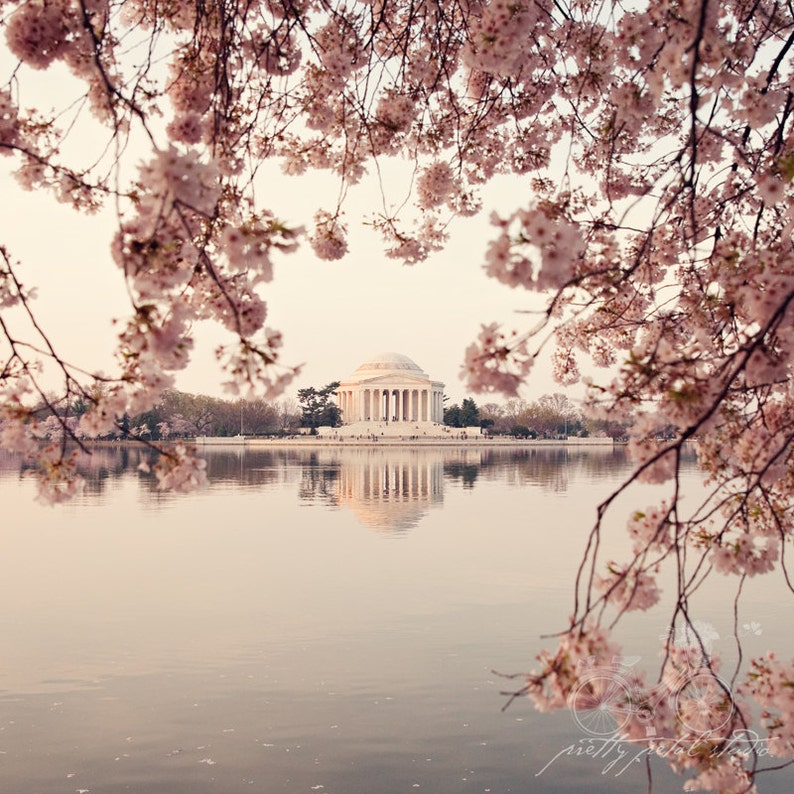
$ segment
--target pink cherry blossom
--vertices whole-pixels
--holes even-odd
[[[622,611],[647,610],[656,604],[660,597],[660,591],[656,584],[655,577],[645,571],[633,569],[624,570],[613,563],[610,568],[609,576],[596,579],[596,589],[606,597],[608,601]]]
[[[309,239],[313,249],[319,258],[325,260],[336,260],[342,258],[347,252],[346,230],[344,225],[339,222],[338,218],[334,217],[329,212],[321,211],[315,215],[315,230]]]

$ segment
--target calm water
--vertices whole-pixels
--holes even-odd
[[[564,751],[584,738],[567,712],[541,716],[523,699],[502,710],[511,682],[495,674],[528,671],[547,634],[564,627],[572,602],[572,581],[596,502],[613,488],[627,468],[621,450],[558,448],[513,451],[372,449],[245,451],[232,448],[208,452],[210,488],[190,496],[159,494],[136,468],[144,452],[102,448],[92,456],[88,491],[74,504],[52,509],[32,504],[33,487],[9,458],[0,460],[3,553],[0,586],[0,791],[30,794],[129,792],[159,794],[266,792],[357,794],[500,792],[646,791],[646,770],[640,765],[574,756]],[[756,654],[770,645],[791,654],[789,622],[780,607],[783,588],[775,581],[750,589],[744,619],[762,627],[745,639],[745,653]],[[662,608],[626,622],[620,633],[626,652],[646,656],[653,666],[657,637],[666,630],[666,611]],[[730,658],[730,591],[703,591],[701,613],[724,638],[720,651]],[[683,781],[654,764],[654,791],[680,791]],[[761,781],[760,791],[790,791],[793,777],[789,771]],[[642,508],[660,494],[647,487],[637,497]]]

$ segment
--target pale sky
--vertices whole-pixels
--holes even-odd
[[[343,379],[372,354],[391,351],[407,354],[432,378],[443,381],[451,403],[469,395],[459,377],[464,348],[475,339],[481,323],[503,321],[507,329],[528,327],[532,320],[517,315],[515,311],[540,305],[537,295],[510,289],[486,277],[482,269],[487,241],[493,233],[487,218],[494,206],[506,211],[528,200],[505,180],[496,199],[477,217],[454,220],[448,247],[425,262],[411,267],[385,257],[379,236],[361,224],[360,208],[370,209],[380,202],[378,191],[364,185],[355,191],[345,217],[350,231],[350,251],[342,261],[318,261],[307,242],[295,253],[277,258],[273,283],[262,288],[269,307],[267,324],[284,332],[283,362],[304,365],[302,376],[286,396],[293,396],[298,388]],[[129,312],[122,276],[110,257],[109,242],[115,227],[112,213],[87,217],[53,201],[47,194],[24,192],[9,174],[13,159],[0,157],[0,188],[4,204],[2,240],[14,258],[22,260],[21,275],[26,286],[37,286],[37,306],[45,329],[66,358],[88,369],[112,373],[113,317],[125,317]],[[259,201],[289,223],[309,223],[316,208],[332,206],[331,180],[322,174],[298,179],[273,173]],[[225,378],[216,366],[212,350],[226,335],[212,324],[200,328],[191,366],[178,376],[178,389],[224,397],[220,384]],[[560,388],[550,379],[548,366],[540,364],[522,396],[531,399]],[[309,203],[306,196],[322,195],[328,187],[328,203]],[[494,398],[474,395],[479,404]]]
[[[371,355],[390,350],[410,356],[431,378],[443,381],[451,403],[469,396],[459,375],[465,349],[476,337],[482,323],[502,322],[507,330],[528,328],[534,321],[515,312],[543,306],[542,298],[522,290],[512,290],[487,277],[482,269],[487,243],[494,233],[488,219],[492,210],[508,213],[530,202],[526,180],[503,178],[488,187],[480,215],[453,221],[448,247],[422,264],[407,266],[386,257],[378,234],[362,225],[362,215],[378,211],[383,203],[374,178],[350,190],[345,217],[350,232],[348,256],[337,262],[318,261],[307,242],[297,252],[277,259],[274,282],[261,288],[269,309],[267,325],[284,333],[283,363],[304,366],[301,376],[284,396],[293,396],[301,386],[319,386],[346,377]],[[104,214],[88,217],[56,202],[48,193],[23,191],[11,174],[18,164],[16,157],[0,157],[0,194],[3,204],[0,242],[22,266],[18,272],[26,286],[37,286],[36,308],[44,328],[64,358],[88,370],[113,374],[114,319],[130,314],[124,282],[109,253],[109,243],[116,225],[112,204]],[[275,163],[263,171],[257,181],[257,201],[287,223],[310,226],[315,210],[334,208],[339,183],[326,173],[297,178],[283,176]],[[200,327],[191,365],[178,375],[177,389],[224,397],[220,384],[226,378],[214,362],[213,348],[232,339],[216,326]],[[55,67],[43,73],[24,73],[24,107],[68,104],[70,84],[66,74]],[[62,149],[92,161],[107,143],[107,131],[98,129],[87,116]],[[530,400],[561,388],[551,380],[549,364],[540,362],[521,395]],[[400,159],[381,164],[391,201],[402,202],[406,195],[394,184],[410,171]],[[127,151],[128,172],[150,153],[142,149],[139,156]],[[472,395],[480,403],[502,398]]]

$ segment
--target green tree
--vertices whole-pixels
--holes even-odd
[[[301,427],[315,428],[319,425],[320,403],[319,395],[316,387],[306,387],[298,390],[298,401],[301,411]]]
[[[314,429],[320,426],[329,426],[334,427],[338,426],[341,420],[341,411],[331,400],[339,385],[339,381],[328,384],[320,390],[313,387],[308,387],[298,390],[298,401],[301,411],[301,426]]]
[[[342,410],[334,403],[329,401],[320,411],[319,420],[319,426],[337,427],[341,424],[342,416]]]
[[[456,403],[450,406],[449,406],[444,409],[443,420],[444,425],[452,427],[461,427],[461,407]]]
[[[475,402],[472,398],[465,398],[461,405],[459,418],[461,427],[476,427],[480,425],[480,417],[479,410]]]

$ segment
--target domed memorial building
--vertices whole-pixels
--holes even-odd
[[[337,404],[342,413],[342,426],[331,431],[339,435],[399,435],[404,436],[443,435],[443,383],[432,380],[414,361],[402,354],[390,352],[377,355],[364,362],[346,379],[340,382],[337,392]]]

